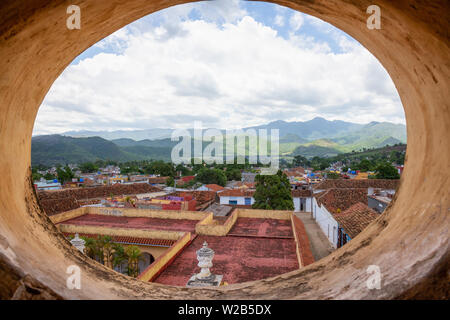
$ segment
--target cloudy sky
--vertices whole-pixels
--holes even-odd
[[[71,130],[131,130],[153,128],[191,128],[196,120],[202,121],[204,127],[225,128],[237,128],[263,124],[274,120],[303,121],[319,116],[332,120],[341,120],[362,123],[373,121],[405,122],[402,106],[393,82],[379,62],[354,39],[319,19],[274,4],[240,2],[232,0],[216,0],[172,7],[145,17],[119,30],[87,50],[73,61],[55,82],[41,105],[34,128],[34,134],[60,133]]]

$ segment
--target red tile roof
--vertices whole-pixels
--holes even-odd
[[[110,236],[113,242],[117,243],[128,244],[144,245],[151,246],[160,246],[169,247],[173,245],[176,241],[175,240],[159,239],[142,238],[127,236]],[[83,233],[78,236],[83,237],[96,239],[101,235],[97,234],[89,234]],[[73,233],[63,233],[66,237],[76,235]]]
[[[367,189],[361,188],[346,188],[344,189],[328,189],[327,191],[316,194],[314,194],[318,203],[321,205],[325,205],[328,211],[334,214],[339,212],[343,212],[356,203],[361,202],[367,205],[368,201],[367,194]]]
[[[150,177],[149,176],[148,181],[151,185],[152,183],[159,184],[165,184],[167,180],[170,177],[165,176],[163,177]]]
[[[393,189],[395,190],[398,186],[400,180],[378,179],[329,179],[320,182],[313,187],[316,190],[328,189],[333,188],[368,188]]]
[[[224,187],[221,186],[216,184],[209,184],[205,185],[205,186],[212,191],[217,191],[215,192],[219,191],[224,190]]]
[[[355,237],[373,221],[379,217],[377,213],[366,205],[360,202],[353,205],[349,208],[343,212],[334,215],[334,217],[339,224],[339,225],[351,238]]]
[[[255,188],[256,184],[255,182],[246,182],[238,181],[234,183],[233,187],[235,188],[239,188],[244,186],[250,188]]]

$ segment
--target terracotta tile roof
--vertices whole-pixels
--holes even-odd
[[[40,201],[44,200],[53,199],[57,199],[74,197],[77,200],[83,200],[95,198],[99,198],[108,197],[112,194],[113,195],[126,195],[147,193],[160,191],[162,190],[147,183],[135,183],[131,184],[119,184],[104,186],[93,187],[77,188],[64,189],[60,190],[56,190],[42,191],[38,192],[38,197]]]
[[[227,189],[229,190],[225,190],[219,193],[218,194],[219,197],[227,196],[242,197],[253,197],[255,190],[241,189]]]
[[[357,179],[359,180],[351,179],[329,179],[321,182],[312,187],[316,190],[320,190],[334,188],[366,188],[373,187],[371,188],[390,189],[397,189],[400,180],[378,179]]]
[[[373,221],[379,217],[377,213],[366,205],[360,202],[358,202],[346,210],[338,214],[335,214],[334,217],[341,227],[351,238],[355,237]]]
[[[233,187],[236,188],[240,188],[242,187],[253,188],[251,189],[255,188],[256,184],[257,183],[251,182],[246,182],[238,181],[234,183]]]
[[[169,177],[150,177],[149,176],[148,181],[151,185],[152,183],[159,184],[165,184],[168,178]]]
[[[210,205],[211,203],[215,201],[216,197],[216,191],[178,191],[167,195],[170,196],[177,196],[181,197],[192,196],[196,201],[196,211],[200,211],[204,209]]]
[[[110,236],[113,242],[117,243],[128,244],[144,245],[153,246],[162,246],[169,247],[173,245],[176,241],[174,240],[160,239],[140,238],[128,236]],[[96,239],[101,235],[97,234],[87,234],[83,233],[78,236],[83,237]],[[70,236],[74,236],[74,233],[63,233],[66,237]]]
[[[312,192],[309,190],[296,189],[291,191],[292,197],[310,197],[312,196]]]
[[[367,194],[367,189],[361,188],[345,188],[343,189],[328,189],[327,191],[316,194],[314,194],[318,203],[325,206],[329,212],[335,214],[339,212],[337,211],[343,212],[356,203],[361,202],[367,205],[368,201]]]
[[[287,176],[301,176],[305,173],[305,169],[302,167],[297,167],[293,168],[287,169],[283,171]]]
[[[205,185],[205,186],[212,191],[217,191],[215,192],[219,191],[224,190],[224,187],[221,186],[216,184],[209,184]]]

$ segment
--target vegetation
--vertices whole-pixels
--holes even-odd
[[[333,172],[327,172],[327,179],[339,179],[341,177],[340,174]]]
[[[173,177],[168,177],[168,179],[166,181],[166,185],[169,187],[174,187],[175,181]]]
[[[200,170],[199,170],[196,177],[196,181],[205,184],[217,184],[221,186],[225,186],[227,181],[227,177],[223,171],[219,169],[208,168],[204,168]]]
[[[228,181],[233,181],[231,180],[240,181],[242,179],[242,175],[240,170],[238,169],[230,169],[225,171],[226,177]]]
[[[85,242],[85,254],[89,257],[99,262],[112,269],[116,268],[126,262],[127,262],[127,269],[126,271],[129,276],[136,277],[139,275],[139,262],[142,258],[142,254],[138,246],[128,246],[124,248],[121,244],[113,243],[111,236],[101,236],[97,239],[86,237],[81,237]]]
[[[65,166],[64,168],[58,167],[56,171],[59,182],[63,183],[69,181],[71,181],[75,176],[69,166]]]
[[[143,169],[144,173],[149,174],[157,174],[157,175],[174,177],[176,173],[174,167],[172,163],[167,163],[163,161],[154,161],[152,162],[151,162],[147,165],[143,167]]]
[[[384,163],[380,163],[376,168],[375,173],[375,177],[378,179],[399,179],[400,177],[396,168],[391,165],[390,163],[386,162]]]
[[[255,209],[278,210],[294,210],[292,195],[291,194],[291,188],[287,177],[280,169],[276,175],[257,175],[255,179],[256,183],[256,190],[253,197],[255,201],[252,207]]]

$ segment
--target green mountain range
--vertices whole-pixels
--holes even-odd
[[[366,124],[358,124],[341,121],[331,121],[321,118],[316,118],[309,121],[301,122],[295,122],[275,121],[262,126],[245,128],[242,130],[255,129],[267,129],[270,136],[272,129],[279,129],[280,155],[284,157],[291,157],[297,155],[302,155],[309,158],[316,156],[329,157],[342,153],[372,148],[377,148],[400,143],[406,143],[406,129],[404,125],[385,122],[373,122]],[[32,165],[39,164],[50,165],[70,163],[79,163],[101,159],[105,160],[124,161],[154,159],[170,161],[171,150],[179,142],[170,140],[171,129],[150,129],[153,135],[160,137],[169,136],[164,138],[135,140],[129,136],[135,137],[146,130],[140,130],[131,132],[123,131],[109,132],[107,136],[118,137],[107,141],[103,132],[97,132],[100,136],[84,137],[74,137],[67,134],[61,135],[50,135],[36,136],[32,138]],[[203,149],[211,142],[203,141]],[[245,148],[248,152],[248,142]]]

